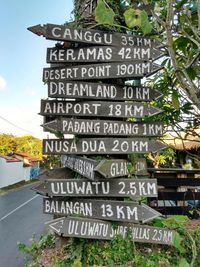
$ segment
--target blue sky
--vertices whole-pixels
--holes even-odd
[[[42,81],[42,69],[47,66],[45,61],[46,59],[46,48],[54,46],[55,42],[46,40],[44,37],[40,37],[27,30],[28,27],[40,24],[52,23],[55,24],[62,24],[67,21],[72,20],[73,0],[30,0],[32,1],[22,0],[18,1],[14,0],[0,0],[1,13],[0,22],[1,23],[0,30],[0,133],[9,133],[17,136],[31,134],[40,138],[45,138],[47,135],[40,126],[43,117],[38,115],[40,108],[40,99],[47,98],[47,88]]]

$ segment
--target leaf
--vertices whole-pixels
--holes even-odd
[[[123,15],[124,15],[126,25],[131,29],[135,27],[139,27],[141,26],[141,22],[139,14],[140,14],[140,12],[138,9],[137,11],[131,8],[127,10],[126,10]]]
[[[178,266],[181,267],[189,267],[190,266],[186,260],[185,258],[181,258],[181,259]]]
[[[180,233],[175,232],[173,242],[173,246],[178,249],[180,253],[184,253],[185,251],[184,247],[181,245],[181,243],[183,239],[179,234]]]
[[[177,91],[173,91],[172,96],[172,105],[173,105],[175,109],[179,109],[180,107],[179,96]]]
[[[152,26],[150,22],[149,21],[148,17],[147,12],[143,10],[142,12],[141,10],[140,17],[141,25],[141,29],[144,34],[148,34],[151,33],[153,27]]]
[[[95,10],[95,19],[97,23],[102,24],[113,25],[114,23],[114,19],[115,15],[114,11],[110,8],[107,8],[103,0],[99,0],[97,6]]]

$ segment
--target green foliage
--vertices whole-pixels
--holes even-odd
[[[106,6],[104,1],[103,0],[99,0],[97,6],[95,10],[95,17],[96,21],[100,24],[105,24],[112,25],[114,24],[114,20],[115,14],[113,10],[111,8],[107,7]]]
[[[42,157],[42,142],[41,140],[29,135],[20,137],[16,137],[12,135],[5,134],[1,134],[0,137],[0,154],[5,155],[7,155],[14,152],[22,152],[27,153],[33,156],[35,156],[41,159]]]
[[[186,267],[188,266],[199,267],[200,261],[200,245],[199,241],[200,235],[200,227],[195,227],[189,230],[186,226],[189,220],[186,216],[176,216],[178,215],[165,218],[154,219],[151,225],[158,227],[163,227],[175,230],[176,234],[174,239],[173,246],[167,246],[151,244],[134,243],[130,235],[128,235],[125,240],[119,235],[110,241],[69,238],[62,250],[62,254],[57,256],[53,254],[51,262],[53,267],[76,267],[103,266],[114,267],[118,266],[123,267],[155,267],[159,266],[168,267]],[[29,266],[39,266],[37,260],[42,251],[47,248],[53,248],[55,245],[55,239],[52,235],[48,235],[47,239],[43,236],[38,242],[34,237],[30,247],[23,244],[18,244],[20,251],[28,255],[28,263],[33,265],[26,265]],[[195,260],[195,252],[197,256]]]
[[[116,3],[113,5],[112,1],[110,1],[98,0],[97,6],[95,10],[95,19],[98,24],[103,24],[101,25],[109,26],[120,29],[132,30],[137,32],[141,32],[146,35],[147,34],[151,33],[153,27],[152,26],[148,16],[145,10],[134,9],[131,7],[131,1],[126,1],[126,3],[119,4],[118,8],[116,8]],[[120,24],[119,22],[124,20],[122,19],[124,18],[125,22],[125,25]],[[120,15],[122,12],[123,16],[123,18]],[[114,9],[119,13],[117,13],[112,9]]]
[[[18,250],[22,253],[26,255],[26,259],[27,263],[26,266],[29,267],[39,267],[37,260],[38,255],[40,254],[43,249],[48,248],[55,248],[55,236],[52,234],[47,234],[49,235],[45,235],[41,236],[39,240],[36,239],[35,235],[33,235],[32,240],[31,246],[28,246],[20,242],[17,243]]]

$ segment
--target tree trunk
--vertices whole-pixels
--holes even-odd
[[[97,4],[97,0],[74,0],[74,10],[75,20],[80,22],[82,27],[88,24],[88,21],[92,21],[94,20],[93,17],[94,17],[93,14]]]

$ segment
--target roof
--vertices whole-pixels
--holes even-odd
[[[7,163],[17,162],[21,162],[21,160],[8,156],[6,156],[0,155],[0,159],[1,158],[5,159]]]
[[[41,160],[40,159],[36,157],[29,155],[31,154],[19,152],[14,152],[13,155],[17,155],[27,159],[32,162],[36,162]]]
[[[200,149],[200,139],[199,132],[195,131],[197,133],[195,134],[194,134],[181,132],[177,134],[178,133],[171,133],[164,136],[163,141],[165,143],[174,147],[175,149],[180,150],[196,150]]]

